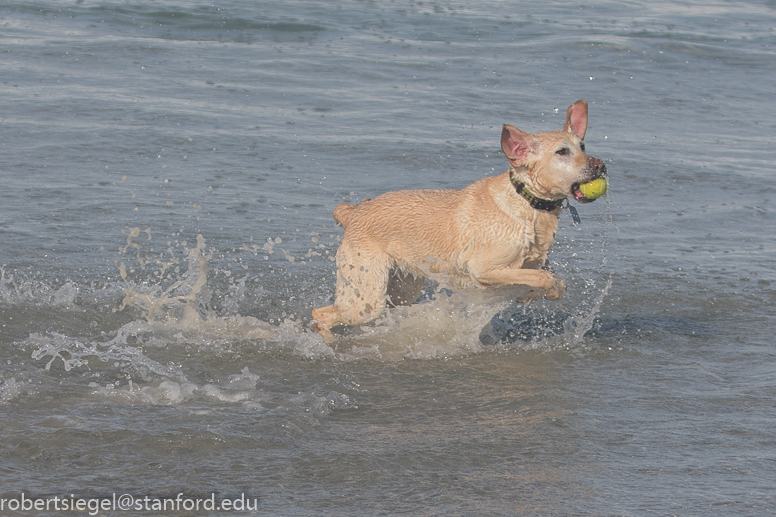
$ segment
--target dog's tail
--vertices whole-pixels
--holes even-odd
[[[334,208],[333,215],[335,222],[344,228],[348,226],[352,212],[356,205],[351,204],[347,203],[340,203]]]
[[[352,211],[359,205],[355,205],[347,203],[339,203],[335,208],[333,212],[333,216],[335,221],[344,228],[347,228],[348,225],[352,216]],[[362,202],[368,201],[371,199],[367,198],[361,201]]]

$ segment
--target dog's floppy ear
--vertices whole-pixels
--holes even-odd
[[[588,119],[588,106],[587,102],[583,100],[579,100],[567,108],[566,119],[564,126],[564,130],[570,133],[576,134],[580,139],[584,139],[587,127]]]
[[[523,132],[512,126],[504,124],[502,131],[501,142],[502,150],[512,165],[518,166],[526,162],[528,155],[532,151],[533,135]]]

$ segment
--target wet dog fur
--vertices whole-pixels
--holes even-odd
[[[491,287],[523,284],[532,288],[526,299],[543,296],[553,301],[565,295],[565,284],[544,267],[558,224],[561,206],[546,210],[534,208],[516,189],[514,181],[524,184],[526,190],[538,198],[550,201],[572,198],[581,202],[589,202],[577,187],[607,173],[603,162],[586,154],[584,142],[588,119],[588,104],[581,100],[568,107],[563,130],[534,134],[526,133],[504,124],[500,140],[511,169],[502,174],[484,178],[460,190],[410,190],[389,192],[354,205],[343,203],[334,208],[334,218],[345,230],[336,258],[337,272],[335,304],[313,310],[312,315],[315,330],[329,340],[333,338],[330,329],[337,325],[360,325],[377,318],[387,305],[409,305],[421,295],[425,276],[438,274],[457,279],[462,284]]]

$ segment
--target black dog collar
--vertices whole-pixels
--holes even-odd
[[[548,200],[537,197],[526,189],[524,183],[518,181],[515,177],[510,174],[510,180],[518,194],[525,198],[534,209],[546,211],[553,211],[561,207],[565,199],[553,200]]]

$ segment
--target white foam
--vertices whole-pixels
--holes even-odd
[[[144,355],[141,347],[126,344],[127,333],[119,332],[117,336],[106,343],[92,342],[85,343],[54,332],[51,337],[32,334],[26,342],[38,347],[32,354],[32,359],[41,360],[47,359],[46,370],[50,370],[53,364],[59,359],[63,364],[64,370],[68,372],[75,368],[83,366],[88,367],[90,359],[96,359],[104,363],[111,362],[117,365],[130,366],[142,372],[150,372],[154,374],[172,378],[185,378],[181,368],[175,365],[163,365]]]
[[[155,385],[139,386],[130,380],[126,385],[119,387],[112,383],[102,387],[96,383],[90,383],[94,395],[106,397],[116,401],[131,404],[160,405],[178,405],[192,399],[209,400],[219,402],[232,403],[261,399],[263,392],[257,389],[259,381],[259,376],[251,373],[245,366],[239,374],[231,375],[224,386],[208,383],[201,386],[191,382],[177,382],[169,380],[162,381]]]
[[[317,420],[337,409],[357,409],[355,403],[348,395],[332,391],[323,396],[307,392],[289,394],[269,392],[261,389],[259,376],[250,372],[249,367],[244,367],[240,373],[232,375],[223,384],[209,383],[200,386],[194,383],[165,380],[158,383],[140,386],[130,381],[126,384],[118,387],[113,384],[102,386],[96,383],[90,383],[91,392],[93,396],[106,398],[118,403],[132,405],[181,405],[191,402],[215,404],[242,404],[248,409],[278,415],[296,414]]]

